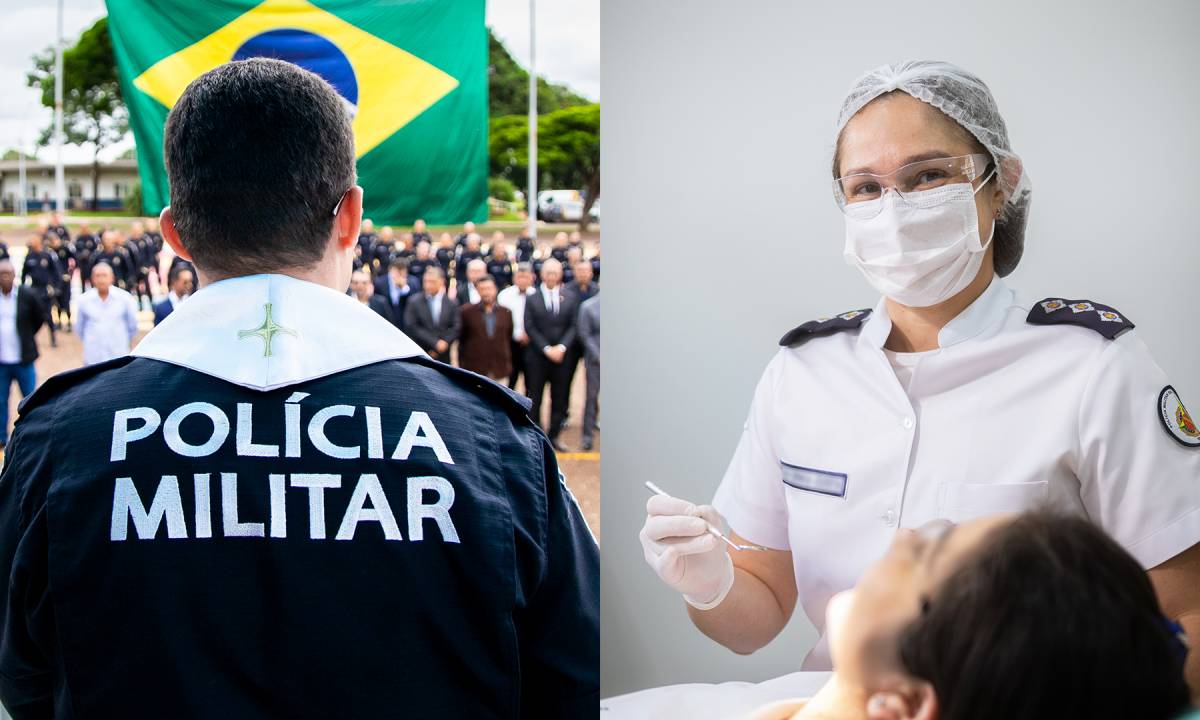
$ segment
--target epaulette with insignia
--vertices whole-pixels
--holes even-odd
[[[1034,305],[1027,317],[1029,323],[1043,325],[1066,324],[1078,325],[1094,330],[1110,340],[1135,326],[1132,322],[1109,306],[1086,300],[1067,300],[1056,298],[1048,298]]]
[[[801,344],[812,337],[839,331],[859,328],[871,313],[872,309],[861,309],[847,312],[831,317],[820,318],[805,323],[787,332],[779,341],[780,346],[787,347],[794,347]]]

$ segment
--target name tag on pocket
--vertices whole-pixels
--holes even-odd
[[[780,461],[783,482],[791,487],[820,494],[844,498],[846,493],[848,476],[845,474],[793,465]]]

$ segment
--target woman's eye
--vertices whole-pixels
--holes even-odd
[[[879,185],[876,183],[863,183],[852,188],[851,196],[877,195],[880,192]]]
[[[921,173],[917,176],[917,184],[920,185],[935,183],[945,179],[946,175],[944,171],[938,170],[928,170]]]

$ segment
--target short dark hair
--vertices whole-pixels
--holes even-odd
[[[182,264],[182,263],[169,270],[168,276],[168,286],[173,285],[181,273],[187,272],[193,276],[193,281],[195,281],[195,272],[190,264]]]
[[[936,591],[919,618],[900,635],[899,655],[908,671],[934,685],[942,720],[1059,720],[1063,718],[1168,720],[1188,707],[1189,693],[1183,674],[1182,647],[1169,629],[1145,570],[1123,548],[1087,519],[1037,510],[996,529]]]
[[[478,279],[475,283],[476,286],[483,283],[488,283],[495,284],[495,279],[492,275],[488,274]]]
[[[349,113],[337,92],[321,77],[290,63],[273,59],[257,58],[226,63],[192,80],[166,119],[164,155],[170,186],[172,216],[180,238],[197,264],[211,274],[233,276],[312,266],[322,257],[332,228],[332,211],[345,192],[356,183],[354,142]]]
[[[401,269],[407,274],[409,270],[409,260],[403,257],[396,257],[391,260],[389,264],[389,268],[394,269]]]

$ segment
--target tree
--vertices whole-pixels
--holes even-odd
[[[128,113],[122,99],[106,17],[99,20],[81,36],[74,46],[64,50],[64,133],[69,144],[93,143],[93,204],[98,193],[100,151],[123,139],[128,130]],[[566,87],[537,77],[538,115],[557,119],[544,129],[539,125],[539,164],[548,182],[583,189],[587,196],[584,217],[599,194],[598,107]],[[492,158],[493,173],[510,181],[524,171],[529,73],[513,59],[501,41],[489,30],[489,106],[493,136],[499,129],[505,136],[491,138],[491,145],[519,151],[521,160],[508,156],[498,163],[494,152]],[[52,47],[33,57],[35,68],[26,78],[30,87],[41,88],[43,105],[54,108],[54,55]],[[38,143],[46,146],[52,138],[53,126],[43,130]],[[571,109],[578,114],[556,115]],[[123,157],[136,157],[133,149]]]
[[[496,117],[528,113],[528,96],[529,74],[511,56],[504,45],[489,29],[489,116]],[[563,85],[551,84],[545,78],[538,76],[537,95],[539,116],[564,108],[589,104],[589,100],[573,92]]]
[[[564,108],[538,117],[538,185],[581,189],[584,196],[584,206],[579,228],[587,228],[589,212],[600,194],[600,105],[593,104]],[[489,131],[489,156],[492,174],[515,182],[528,172],[528,126],[526,116],[510,115],[491,119]],[[529,199],[528,206],[533,208],[537,199]]]
[[[81,35],[76,44],[63,52],[63,121],[64,141],[74,145],[91,144],[94,148],[92,166],[92,209],[97,209],[99,178],[99,155],[101,151],[124,138],[128,130],[128,113],[122,100],[111,41],[107,28],[107,18],[101,18]],[[41,89],[43,106],[54,108],[54,83],[55,54],[52,46],[34,57],[34,70],[27,75],[27,86]],[[39,136],[39,145],[46,146],[53,138],[54,127],[52,123]]]

